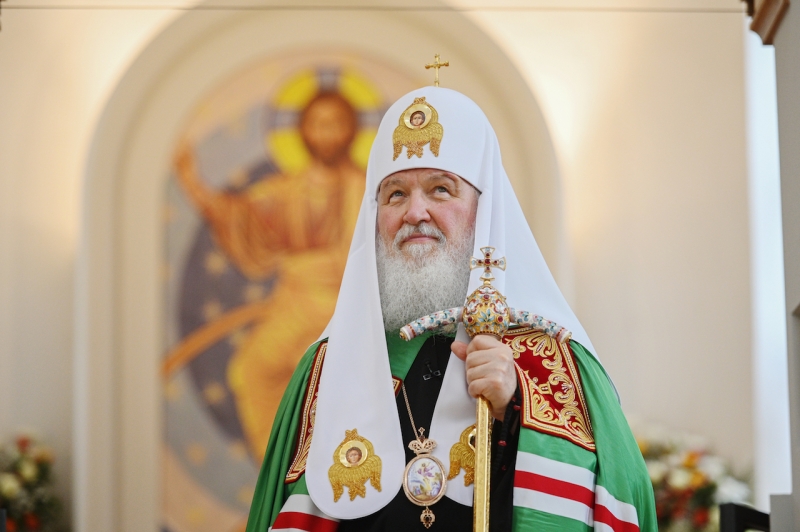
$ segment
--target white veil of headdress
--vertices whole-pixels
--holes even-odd
[[[594,352],[589,338],[555,283],[528,225],[502,165],[497,136],[481,109],[470,98],[450,89],[427,86],[407,94],[392,105],[382,120],[369,156],[366,187],[334,315],[323,336],[329,339],[320,382],[312,440],[305,475],[310,497],[326,515],[346,520],[372,514],[390,502],[402,488],[406,444],[402,439],[389,364],[378,286],[375,245],[378,186],[385,177],[398,171],[414,168],[438,168],[457,174],[481,191],[475,229],[474,256],[479,257],[481,246],[496,247],[495,257],[507,257],[506,271],[495,271],[494,286],[506,296],[509,306],[537,314],[571,330],[574,339]],[[354,429],[371,442],[382,463],[380,492],[367,483],[367,495],[351,501],[347,492],[335,503],[327,470],[334,464],[334,452],[345,437],[345,431]],[[475,406],[466,389],[463,363],[452,354],[428,434],[438,444],[434,453],[447,467],[450,447],[458,441],[461,431],[475,422]],[[395,161],[392,136],[405,110],[421,97],[438,112],[438,121],[444,129],[438,156],[425,144],[422,157],[408,157],[405,148]],[[463,487],[463,473],[448,483],[446,496],[463,504],[472,505],[472,487]],[[480,285],[480,270],[472,271],[468,293]]]

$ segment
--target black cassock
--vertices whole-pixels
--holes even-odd
[[[462,505],[445,496],[430,508],[435,516],[435,521],[429,530],[425,528],[419,518],[424,508],[409,501],[401,487],[394,499],[377,513],[357,519],[341,521],[337,530],[341,532],[471,531],[473,526],[473,511],[471,506]],[[521,403],[518,390],[508,407],[503,423],[496,421],[493,430],[491,490],[490,495],[490,531],[501,532],[511,530],[514,469],[519,431],[519,409],[514,407]],[[450,347],[454,338],[443,336],[432,336],[426,340],[409,370],[404,382],[416,428],[424,427],[427,435],[450,356]],[[407,446],[415,437],[402,391],[397,396],[396,402],[404,443],[406,447],[406,462],[411,461],[416,455]]]

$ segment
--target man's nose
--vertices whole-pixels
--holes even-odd
[[[411,193],[408,204],[408,208],[402,221],[415,226],[422,222],[429,222],[431,219],[428,209],[428,204],[423,195]]]

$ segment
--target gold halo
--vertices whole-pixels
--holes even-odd
[[[427,105],[423,103],[415,104],[409,107],[405,112],[403,116],[403,120],[406,126],[410,129],[421,129],[428,125],[431,120],[433,113],[432,109]],[[412,115],[418,111],[421,111],[425,117],[423,124],[419,126],[414,126],[410,121]]]
[[[364,463],[368,457],[368,452],[366,446],[363,442],[356,440],[351,440],[346,442],[340,447],[339,458],[340,463],[346,467],[357,467]],[[360,450],[361,454],[361,458],[356,464],[352,464],[348,461],[346,456],[348,451],[353,448],[356,448]]]

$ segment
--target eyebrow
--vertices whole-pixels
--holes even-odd
[[[453,182],[458,189],[462,189],[462,185],[461,181],[472,189],[480,196],[481,192],[478,188],[456,174],[449,173],[445,171],[441,171],[428,177],[428,180],[435,180],[444,179]],[[402,183],[402,179],[395,176],[390,176],[380,183],[376,192],[376,197],[380,196],[381,192],[386,188]]]
[[[443,172],[442,173],[438,173],[430,175],[429,178],[430,180],[442,178],[450,180],[456,182],[456,181],[462,179],[454,174],[452,174],[451,174]]]
[[[437,173],[432,175],[427,178],[427,181],[432,182],[446,180],[454,184],[457,190],[461,190],[461,185],[460,181],[464,180],[458,176],[454,174],[443,173]]]
[[[392,186],[402,181],[401,179],[395,176],[391,176],[379,184],[378,191],[379,193],[386,187]]]

